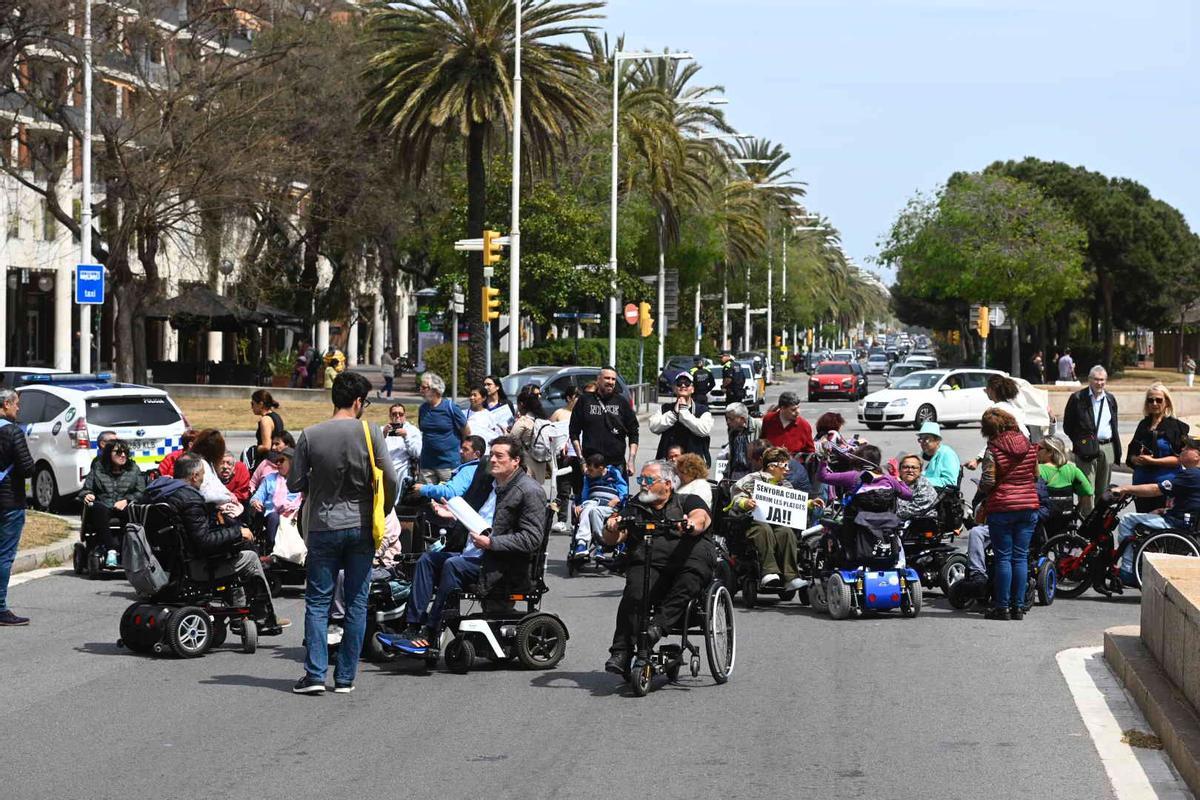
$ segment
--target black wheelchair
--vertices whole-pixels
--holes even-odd
[[[763,573],[758,551],[746,533],[753,521],[749,516],[731,514],[726,509],[730,506],[732,486],[729,480],[717,482],[710,482],[713,497],[712,528],[718,552],[718,563],[715,573],[727,587],[731,596],[736,596],[740,591],[743,604],[748,610],[760,604],[760,581]],[[764,590],[778,597],[779,601],[789,601],[797,597],[797,589]]]
[[[107,566],[105,561],[106,551],[103,534],[85,521],[80,528],[80,541],[74,544],[72,559],[73,574],[84,575],[90,580],[97,580],[103,577],[106,572],[114,572],[122,570],[120,566]],[[119,543],[123,543],[125,516],[119,512],[114,512],[109,520],[107,533],[115,536]],[[122,548],[118,545],[117,550],[119,556]],[[85,507],[84,516],[85,520],[87,515]]]
[[[635,653],[628,672],[628,679],[636,696],[645,697],[651,689],[654,675],[663,673],[670,682],[676,682],[686,657],[690,674],[697,678],[701,668],[698,645],[690,637],[703,638],[710,673],[717,684],[725,684],[733,673],[736,657],[736,635],[732,599],[729,590],[716,576],[701,594],[688,603],[680,623],[664,633],[664,638],[680,636],[679,643],[651,643],[650,621],[656,609],[650,601],[651,569],[643,572],[643,588]],[[656,523],[623,518],[620,524],[627,535],[627,540],[640,539],[644,553],[650,553],[653,537],[663,534]],[[689,527],[685,519],[672,523],[677,530],[686,531]]]
[[[430,641],[440,641],[445,633],[452,637],[441,652],[451,673],[466,674],[475,665],[477,656],[499,663],[517,662],[526,669],[552,669],[563,659],[569,634],[567,627],[557,615],[541,610],[541,599],[549,590],[544,580],[550,527],[554,518],[553,510],[547,509],[540,548],[529,556],[528,568],[518,574],[506,576],[484,596],[470,590],[451,594],[443,610],[441,630],[435,632]],[[439,655],[435,651],[419,657],[430,667],[435,666]]]
[[[258,629],[245,595],[245,589],[234,570],[234,560],[227,554],[208,556],[191,553],[170,505],[162,504],[131,504],[128,508],[129,523],[143,528],[153,556],[165,574],[166,583],[150,596],[131,604],[123,613],[119,624],[120,638],[117,643],[135,653],[174,654],[181,658],[196,658],[224,644],[232,627],[239,631],[242,652],[253,653],[257,649]]]

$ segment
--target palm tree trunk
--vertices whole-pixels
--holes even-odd
[[[470,340],[467,386],[481,386],[485,373],[485,332],[482,316],[483,262],[482,251],[468,251],[467,328]],[[467,190],[468,198],[467,221],[467,238],[482,238],[486,212],[486,178],[484,152],[486,125],[474,122],[469,129],[467,143]]]

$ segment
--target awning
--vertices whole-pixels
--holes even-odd
[[[248,325],[269,325],[267,316],[263,313],[245,308],[231,298],[219,294],[206,284],[186,288],[180,295],[161,302],[145,311],[146,319],[169,320],[175,328],[200,328],[212,331],[236,332]]]

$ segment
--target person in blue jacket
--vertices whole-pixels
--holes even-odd
[[[438,484],[415,484],[411,490],[424,498],[446,501],[452,498],[463,496],[473,479],[486,447],[484,440],[479,435],[469,435],[464,438],[459,450],[461,463],[452,470],[449,480]]]
[[[594,543],[600,543],[605,520],[623,504],[629,493],[628,482],[622,470],[617,467],[607,465],[603,454],[594,453],[586,459],[581,503],[576,509],[579,524],[575,534],[573,556],[586,555]]]

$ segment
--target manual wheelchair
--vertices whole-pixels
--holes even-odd
[[[700,671],[699,645],[688,637],[703,637],[710,673],[717,684],[725,684],[733,673],[736,657],[736,633],[731,594],[720,579],[714,578],[699,596],[688,602],[681,623],[664,632],[664,637],[680,636],[679,644],[652,643],[649,628],[655,606],[650,602],[651,584],[651,570],[643,570],[643,587],[635,654],[631,660],[627,678],[636,696],[643,697],[649,693],[655,674],[664,674],[670,682],[676,682],[686,657],[690,675],[697,677]],[[653,537],[663,534],[656,523],[625,519],[620,522],[629,540],[639,539],[644,553],[650,553]],[[681,531],[689,529],[686,519],[672,523]]]
[[[1052,604],[1058,592],[1058,576],[1055,562],[1043,552],[1047,540],[1045,524],[1039,520],[1029,546],[1027,582],[1021,605],[1026,611],[1035,604],[1048,606]],[[951,606],[958,610],[966,609],[975,604],[982,607],[990,606],[994,593],[995,558],[990,542],[985,549],[986,581],[982,589],[973,581],[960,581],[951,586],[946,595]]]
[[[153,555],[166,573],[166,584],[149,597],[134,602],[123,613],[119,624],[120,638],[117,644],[137,653],[162,655],[170,652],[181,658],[196,658],[225,643],[232,626],[239,629],[242,652],[253,653],[257,648],[258,634],[257,625],[244,598],[244,589],[229,555],[204,556],[191,553],[171,507],[165,504],[131,504],[128,508],[129,522],[143,527]]]

